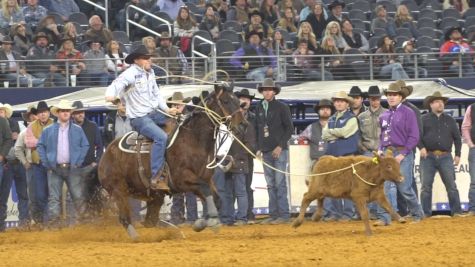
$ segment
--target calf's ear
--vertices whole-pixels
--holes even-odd
[[[372,162],[375,164],[379,164],[381,162],[382,158],[377,151],[373,151],[373,155]]]

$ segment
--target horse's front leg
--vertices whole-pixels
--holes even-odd
[[[209,227],[215,232],[219,231],[221,224],[218,212],[211,189],[209,184],[203,182],[200,185],[200,190],[196,193],[198,197],[200,197],[202,201],[203,205],[203,210],[207,212],[203,214],[203,218],[198,219],[193,226],[193,230],[197,231],[197,232],[201,231],[207,227]]]
[[[127,231],[128,235],[134,240],[138,239],[139,236],[131,222],[130,208],[129,205],[127,197],[128,195],[127,191],[122,188],[123,187],[117,188],[116,188],[112,191],[112,195],[116,202],[118,206],[119,210],[119,220],[120,222]]]
[[[148,201],[147,202],[147,210],[145,218],[143,225],[148,228],[156,226],[159,219],[159,215],[161,207],[164,201],[164,194],[160,192],[154,195],[152,200]]]

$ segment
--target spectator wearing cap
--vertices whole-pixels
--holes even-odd
[[[63,20],[64,21],[68,21],[69,17],[72,13],[76,13],[80,12],[80,10],[78,6],[74,0],[48,0],[48,4],[44,6],[47,7],[49,12],[52,12],[60,14]]]
[[[31,35],[26,33],[26,28],[24,24],[16,24],[12,26],[11,31],[11,35],[13,36],[13,40],[14,44],[13,43],[14,50],[21,54],[22,56],[26,56],[28,50],[31,45]]]
[[[41,164],[41,160],[37,148],[38,139],[39,139],[44,129],[53,124],[53,120],[50,117],[50,113],[49,108],[46,102],[40,101],[32,112],[37,116],[37,119],[28,125],[25,135],[25,144],[27,148],[31,150],[31,159],[32,163],[31,166],[32,178],[28,185],[30,193],[31,214],[32,218],[38,227],[42,227],[47,214],[48,190],[47,169]]]
[[[314,111],[318,114],[318,119],[314,122],[306,127],[306,129],[299,135],[299,139],[305,139],[309,141],[310,149],[310,156],[311,160],[316,161],[322,156],[325,155],[327,143],[322,137],[323,130],[327,124],[330,117],[334,114],[335,110],[332,102],[328,99],[321,99],[314,107]]]
[[[1,1],[0,22],[0,28],[7,30],[9,30],[10,26],[11,26],[16,23],[24,23],[25,21],[23,14],[19,5],[17,1],[13,0],[3,0]]]
[[[256,114],[250,110],[252,101],[255,97],[255,95],[250,93],[248,89],[243,89],[240,91],[236,91],[235,94],[239,99],[242,112],[244,116],[249,123],[253,125],[254,130],[255,132],[257,128],[256,119]],[[254,203],[253,190],[251,187],[253,175],[253,157],[248,153],[248,172],[246,175],[246,188],[248,199],[247,224],[253,224],[255,220],[255,216],[253,212]]]
[[[230,8],[227,13],[227,21],[235,20],[244,25],[248,23],[249,23],[250,20],[248,14],[248,8],[246,0],[235,0],[235,5]]]
[[[364,101],[367,97],[366,93],[362,92],[362,90],[357,86],[352,86],[348,95],[349,96],[353,98],[352,105],[351,103],[350,109],[353,114],[358,117],[360,114],[368,110],[368,109],[369,108],[364,105]]]
[[[373,156],[372,152],[377,152],[379,147],[379,141],[381,129],[379,122],[379,116],[387,110],[381,106],[381,94],[380,90],[378,86],[374,85],[369,87],[367,94],[369,101],[369,108],[362,112],[358,116],[359,126],[361,133],[361,137],[359,145],[359,149],[362,154],[369,156]]]
[[[320,40],[323,38],[323,34],[325,30],[328,23],[328,21],[325,16],[323,4],[321,3],[316,3],[313,8],[313,12],[308,15],[306,21],[309,22],[312,27],[313,32],[318,40]]]
[[[21,11],[22,11],[26,24],[32,28],[33,30],[38,25],[41,19],[47,15],[48,10],[44,7],[38,4],[38,0],[27,0],[27,5],[22,7]]]
[[[84,57],[85,63],[86,68],[82,78],[82,84],[101,86],[107,86],[109,79],[109,73],[107,68],[107,64],[104,50],[103,50],[101,40],[90,40],[89,43],[89,49],[84,53]]]
[[[5,172],[5,166],[6,158],[8,154],[10,149],[13,145],[12,132],[8,120],[5,118],[0,116],[0,203],[3,205],[0,205],[0,232],[4,232],[6,228],[5,220],[7,217],[7,204],[8,198],[10,194],[10,186],[8,186],[6,178],[4,180]]]
[[[81,127],[71,122],[71,112],[74,108],[68,100],[60,100],[60,102],[51,108],[51,113],[59,119],[49,127],[44,129],[38,142],[37,149],[40,156],[42,165],[48,170],[48,188],[49,192],[48,203],[48,210],[49,228],[54,229],[61,228],[63,224],[60,219],[61,203],[60,199],[62,194],[63,185],[65,182],[80,219],[84,216],[85,206],[85,185],[81,175],[82,171],[80,168],[83,164],[89,148],[89,144],[86,135]]]
[[[18,227],[23,230],[29,228],[30,218],[28,204],[27,181],[24,167],[15,155],[15,149],[12,145],[7,155],[5,156],[6,162],[4,166],[3,178],[1,182],[0,192],[0,206],[5,207],[7,204],[8,197],[13,181],[15,182],[15,186],[18,199],[19,223]],[[20,131],[19,125],[17,121],[12,119],[13,110],[10,104],[0,104],[0,117],[8,120],[12,135],[13,143],[17,142]],[[5,217],[1,216],[2,220]],[[6,194],[7,198],[4,197]]]
[[[105,27],[101,19],[98,15],[93,15],[89,20],[89,29],[86,31],[85,36],[85,40],[97,40],[102,43],[106,44],[111,41],[113,36],[111,31]]]
[[[250,21],[251,22],[245,26],[244,31],[246,34],[254,31],[262,33],[264,39],[271,38],[272,38],[273,34],[273,30],[271,26],[266,22],[262,20],[263,16],[262,13],[257,10],[253,10],[249,15]]]
[[[263,167],[269,196],[269,211],[270,217],[261,223],[268,224],[275,224],[288,223],[290,216],[289,205],[287,195],[288,190],[286,176],[283,172],[286,170],[288,162],[288,142],[294,129],[292,121],[289,107],[275,98],[281,89],[272,79],[266,78],[258,88],[258,92],[263,95],[263,100],[257,104],[256,109],[257,149],[257,155],[262,155],[262,159],[266,163]],[[269,168],[268,164],[279,171]]]
[[[371,32],[374,32],[376,28],[381,28],[385,29],[387,34],[392,38],[394,38],[397,36],[396,29],[396,25],[394,19],[388,16],[387,13],[385,6],[381,5],[377,5],[375,9],[374,14],[376,14],[376,17],[372,19],[371,26]]]
[[[415,54],[414,56],[415,48],[415,44],[413,40],[408,40],[403,42],[402,46],[404,55],[401,57],[400,55],[400,62],[403,66],[405,70],[410,77],[419,78],[427,78],[428,74],[428,72],[426,68],[420,66],[425,64],[423,63],[425,62],[419,61],[418,62],[417,68],[413,67],[415,66]],[[416,69],[417,71],[417,77],[416,74]]]
[[[31,74],[37,78],[45,78],[45,86],[64,86],[66,85],[64,77],[58,71],[58,67],[56,63],[52,62],[55,58],[55,51],[48,46],[49,40],[46,34],[42,32],[38,32],[33,39],[34,44],[28,51],[26,59],[27,59],[26,65]]]
[[[440,48],[440,58],[444,64],[447,68],[449,72],[458,76],[461,64],[462,73],[464,77],[471,76],[475,76],[475,73],[473,65],[474,63],[474,59],[471,54],[473,50],[467,42],[463,38],[462,33],[462,29],[459,27],[450,27],[445,33],[445,41]]]
[[[391,83],[388,89],[384,91],[388,101],[389,109],[380,116],[380,121],[381,131],[379,149],[378,153],[383,154],[386,150],[391,150],[396,160],[400,163],[401,173],[404,177],[404,181],[396,185],[392,182],[388,181],[385,182],[385,191],[389,201],[394,208],[400,208],[397,204],[397,199],[396,186],[404,199],[415,222],[418,222],[423,219],[424,214],[412,186],[414,178],[413,172],[414,160],[414,150],[418,143],[420,138],[419,128],[416,115],[410,108],[405,105],[401,104],[403,99],[407,97],[408,91],[404,89],[397,83]],[[378,210],[378,216],[384,216],[385,222],[389,222],[390,218],[389,214],[379,207]]]
[[[338,0],[334,0],[328,5],[328,9],[329,9],[331,14],[330,15],[328,19],[329,22],[334,21],[340,23],[345,19],[349,19],[347,15],[342,13],[342,12],[346,5],[345,2]]]
[[[297,49],[292,53],[292,56],[294,64],[297,68],[297,71],[301,73],[304,80],[322,80],[321,72],[317,66],[315,58],[312,56],[315,54],[314,51],[310,50],[308,46],[308,40],[304,39],[299,40]],[[333,80],[333,75],[329,72],[325,70],[325,80]]]
[[[346,92],[340,91],[332,98],[333,104],[336,111],[329,119],[327,124],[322,131],[322,139],[327,142],[327,149],[325,154],[339,157],[340,156],[354,155],[358,153],[358,143],[360,139],[360,133],[358,127],[358,121],[354,114],[348,109],[352,105],[353,99]],[[354,203],[351,200],[345,199],[325,198],[324,204],[326,213],[324,216],[326,220],[351,220],[355,215]]]
[[[61,42],[61,31],[60,33],[57,23],[56,25],[55,17],[52,15],[48,15],[42,19],[39,23],[36,29],[37,34],[38,33],[42,32],[46,34],[48,38],[51,42],[51,44],[55,45],[55,49]]]
[[[405,71],[402,65],[398,60],[395,54],[394,40],[388,35],[385,35],[381,37],[378,43],[378,48],[375,53],[380,55],[374,56],[373,62],[374,61],[375,68],[379,69],[379,75],[384,78],[389,78],[393,80],[408,79],[409,77]]]
[[[71,75],[76,75],[78,76],[86,70],[86,67],[82,53],[74,48],[74,43],[73,39],[66,38],[62,40],[62,43],[59,49],[56,53],[56,59],[66,60],[60,63],[62,64],[58,66],[59,71],[62,75],[66,75],[66,68],[69,67],[68,73]]]
[[[205,13],[203,18],[200,24],[199,25],[199,29],[202,30],[209,32],[211,36],[212,36],[214,40],[217,40],[219,36],[219,32],[223,30],[223,28],[219,15],[216,14],[217,10],[216,9],[213,5],[208,3],[205,8]]]
[[[354,32],[352,22],[348,19],[344,19],[341,24],[342,35],[344,39],[349,47],[357,49],[362,52],[365,53],[369,51],[369,43],[367,39],[363,34]]]
[[[193,35],[198,29],[197,24],[193,17],[190,14],[188,7],[182,5],[178,12],[178,16],[174,24],[174,33],[175,37],[180,37],[180,49],[187,55],[191,55],[191,39]]]
[[[160,38],[160,45],[157,51],[159,58],[156,59],[156,63],[161,67],[167,70],[169,74],[174,75],[185,75],[188,69],[188,62],[180,48],[172,44],[172,40],[170,34],[167,32],[163,32]],[[171,80],[172,84],[181,81],[181,78],[176,78]]]
[[[246,35],[248,43],[244,45],[235,52],[230,60],[230,62],[236,69],[244,71],[248,80],[261,81],[268,77],[275,77],[276,75],[277,60],[272,51],[261,45],[261,40],[264,35],[260,32],[252,31]]]
[[[438,171],[446,189],[452,216],[460,216],[462,213],[459,194],[455,181],[456,177],[454,167],[459,165],[460,161],[462,141],[458,125],[453,117],[444,113],[444,109],[449,98],[443,96],[438,90],[431,95],[426,97],[423,105],[431,111],[422,116],[423,132],[423,136],[419,146],[421,160],[420,158],[421,181],[422,185],[421,190],[421,202],[422,208],[426,217],[432,216],[432,187],[436,173]],[[452,156],[452,147],[455,146],[455,157]]]

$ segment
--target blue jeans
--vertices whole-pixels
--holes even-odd
[[[225,177],[229,174],[223,172],[220,168],[215,168],[215,172],[213,176],[213,181],[216,187],[218,195],[220,199],[219,211],[219,215],[221,223],[225,224],[230,225],[234,223],[233,212],[234,208],[233,203],[233,197],[231,193],[230,195],[230,190],[225,187],[230,185],[226,182],[227,178]]]
[[[397,187],[395,183],[391,181],[384,181],[384,192],[386,197],[394,211],[396,212],[398,211],[397,200]],[[390,224],[391,222],[391,218],[390,214],[385,211],[380,205],[374,202],[373,203],[375,204],[376,208],[376,215],[379,220],[382,220],[386,224]]]
[[[263,81],[266,77],[268,68],[270,67],[266,66],[265,67],[261,67],[250,70],[246,75],[246,79],[259,82]],[[275,68],[273,68],[273,78],[275,79],[277,76],[277,69]]]
[[[286,175],[280,172],[274,170],[264,165],[264,174],[266,181],[268,190],[269,202],[269,214],[272,219],[282,218],[283,219],[289,219],[290,215],[288,197],[287,180]],[[288,149],[283,149],[278,159],[274,159],[272,155],[272,151],[262,153],[264,162],[270,165],[279,170],[283,171],[287,171],[288,155]]]
[[[401,172],[404,177],[404,181],[396,184],[398,190],[405,199],[412,217],[413,216],[417,219],[422,219],[424,216],[421,205],[419,204],[418,199],[412,187],[413,181],[414,180],[413,173],[414,151],[410,151],[404,158],[401,162],[400,165]],[[392,192],[389,191],[388,200],[392,201],[393,196],[396,199],[398,195],[392,195]],[[392,152],[395,157],[400,154],[397,150]],[[377,213],[384,214],[384,216],[389,216],[386,211]]]
[[[44,223],[46,219],[47,215],[48,194],[48,186],[47,169],[40,164],[32,164],[31,170],[28,172],[32,172],[31,179],[28,183],[28,187],[30,192],[31,209],[31,213],[33,220],[37,223]]]
[[[50,222],[55,222],[59,220],[61,211],[61,200],[63,184],[65,182],[80,219],[83,214],[85,209],[84,186],[84,182],[81,173],[82,173],[81,169],[75,168],[55,168],[48,171],[48,187],[49,191],[48,206],[48,214]]]
[[[227,194],[235,196],[232,198],[233,214],[236,220],[247,221],[248,199],[246,187],[246,174],[242,173],[231,173],[226,179],[227,187],[226,185]],[[234,215],[234,197],[236,198],[238,208],[236,214]]]
[[[165,154],[168,135],[157,125],[165,125],[167,118],[164,114],[154,111],[144,116],[139,118],[135,118],[131,120],[131,125],[133,129],[137,131],[141,134],[153,140],[152,148],[151,149],[150,162],[152,177],[156,176],[161,169],[164,165],[165,161]]]
[[[4,164],[0,162],[0,232],[6,231],[5,230],[6,226],[5,221],[7,217],[7,208],[8,210],[7,204],[11,186],[11,180],[7,179],[6,178],[4,174],[5,170],[4,168]]]
[[[325,211],[324,217],[326,218],[345,219],[352,219],[355,215],[355,210],[353,201],[349,199],[345,199],[337,198],[326,197],[324,200],[324,213]]]
[[[432,188],[435,174],[438,170],[442,180],[445,185],[451,209],[451,214],[458,214],[462,213],[459,193],[455,181],[455,174],[453,158],[451,154],[447,153],[446,155],[438,156],[429,153],[425,159],[421,157],[420,161],[422,186],[421,191],[421,203],[425,216],[432,216]]]
[[[197,199],[196,195],[190,192],[185,193],[178,193],[173,195],[172,197],[171,218],[171,222],[175,224],[185,223],[185,205],[186,207],[186,221],[191,222],[195,222],[198,218],[197,203]]]
[[[470,183],[468,199],[469,197],[469,207],[468,211],[470,211],[475,212],[475,147],[469,149],[468,161],[469,165]]]
[[[4,179],[8,179],[10,184],[14,181],[16,192],[18,199],[18,204],[19,218],[20,224],[25,223],[30,220],[28,204],[27,182],[26,177],[25,170],[23,166],[18,160],[14,162],[8,162],[6,165],[7,167],[4,173]]]
[[[393,63],[389,64],[382,66],[380,72],[378,73],[382,76],[390,76],[392,80],[407,79],[409,78],[403,67],[400,63]]]

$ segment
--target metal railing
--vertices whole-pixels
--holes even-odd
[[[108,6],[109,4],[109,0],[105,0],[104,2],[104,6],[99,5],[89,0],[80,0],[88,4],[93,6],[98,9],[104,12],[105,14],[105,26],[108,30],[109,28],[109,10]]]
[[[137,7],[133,5],[129,5],[126,10],[126,32],[129,37],[130,35],[130,28],[129,24],[131,24],[141,29],[146,31],[159,37],[161,37],[161,34],[154,31],[134,21],[129,19],[129,9],[134,9],[144,14],[161,22],[167,26],[169,34],[171,35],[172,33],[172,24],[166,20],[155,15],[149,12]]]
[[[195,77],[195,59],[196,59],[195,55],[199,57],[199,58],[206,59],[206,62],[204,66],[205,70],[205,74],[212,70],[212,81],[218,80],[217,79],[217,72],[216,74],[217,66],[217,57],[216,44],[213,42],[207,39],[197,35],[193,36],[191,41],[192,63],[192,76]],[[198,40],[202,42],[200,45],[204,43],[210,45],[210,55],[206,55],[195,49],[195,41]]]

